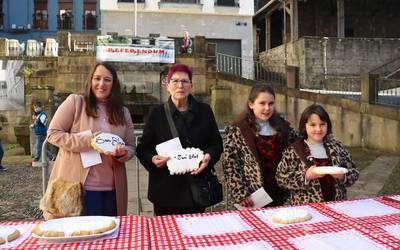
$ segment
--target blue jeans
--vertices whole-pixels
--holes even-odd
[[[116,216],[117,214],[116,195],[116,191],[87,191],[86,189],[84,196],[84,215],[90,216],[94,215],[111,216]]]
[[[35,151],[34,156],[34,161],[39,161],[41,157],[42,147],[44,140],[45,142],[46,136],[47,135],[36,135]]]

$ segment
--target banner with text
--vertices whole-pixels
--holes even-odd
[[[127,62],[141,62],[164,63],[175,63],[175,52],[173,46],[166,46],[160,47],[154,46],[150,47],[146,46],[118,45],[107,45],[105,46],[97,46],[97,50],[96,57],[97,61]]]

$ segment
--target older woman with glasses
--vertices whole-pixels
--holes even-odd
[[[204,212],[205,208],[199,206],[194,203],[190,187],[191,180],[190,175],[200,175],[212,170],[215,163],[219,160],[222,149],[222,140],[212,111],[209,105],[197,101],[191,94],[193,85],[192,80],[192,70],[187,65],[181,64],[176,64],[169,69],[166,86],[170,96],[167,102],[172,121],[176,128],[181,143],[183,148],[193,147],[201,149],[204,153],[204,157],[201,161],[198,169],[190,173],[182,175],[171,175],[167,168],[166,163],[169,159],[169,157],[158,155],[155,149],[157,145],[173,138],[167,118],[166,111],[164,104],[156,106],[151,112],[145,125],[142,138],[137,148],[137,156],[142,164],[149,171],[149,181],[148,198],[153,203],[155,215],[183,214]]]

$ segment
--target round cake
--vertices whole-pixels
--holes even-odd
[[[117,135],[109,133],[101,133],[92,138],[91,143],[92,147],[97,151],[100,153],[109,154],[113,153],[116,146],[119,145],[125,145],[125,144],[122,138],[121,138]]]
[[[289,208],[284,208],[286,209],[281,209],[274,214],[273,213],[272,220],[273,222],[281,224],[289,224],[302,222],[310,220],[312,217],[310,213],[303,209]]]
[[[38,224],[34,227],[32,231],[35,235],[43,237],[63,237],[80,236],[101,234],[107,232],[116,228],[117,224],[113,217],[99,216],[83,216],[79,217],[69,217],[51,220]]]
[[[19,230],[13,227],[4,226],[0,226],[0,245],[3,244],[10,242],[16,239],[20,236],[20,234]]]

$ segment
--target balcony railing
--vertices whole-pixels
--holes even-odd
[[[96,15],[88,14],[87,15],[83,15],[83,29],[86,30],[96,30],[97,28],[97,17]]]
[[[33,28],[39,30],[48,29],[48,16],[47,14],[43,14],[39,15],[37,14],[33,14]]]
[[[118,0],[118,2],[135,3],[134,2],[136,1],[134,0]],[[145,0],[136,0],[138,4],[139,3],[145,3]]]
[[[57,26],[59,30],[69,30],[73,29],[74,25],[74,17],[71,13],[70,15],[57,15]]]
[[[215,3],[216,6],[220,6],[233,7],[239,7],[239,5],[238,1],[232,0],[217,0]]]
[[[175,3],[190,4],[200,4],[200,0],[162,0],[159,2],[164,3]]]

